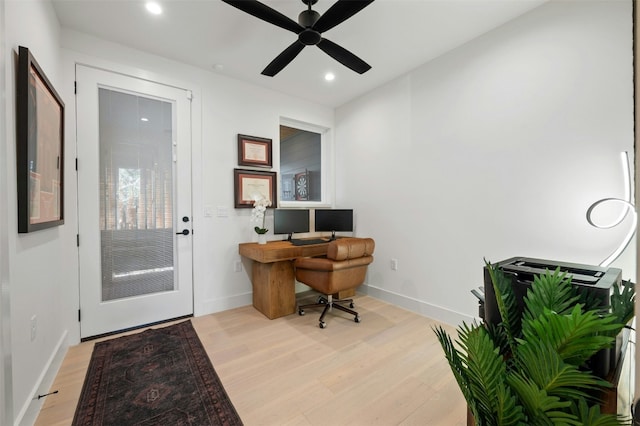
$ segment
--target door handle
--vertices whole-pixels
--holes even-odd
[[[190,231],[187,229],[182,230],[181,232],[177,232],[176,235],[185,235],[185,236],[190,234]]]

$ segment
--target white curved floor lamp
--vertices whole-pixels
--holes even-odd
[[[605,259],[600,264],[600,266],[608,267],[613,261],[617,259],[630,243],[635,233],[637,225],[637,215],[636,210],[631,198],[632,194],[631,188],[632,184],[628,153],[625,151],[621,153],[622,168],[625,179],[624,185],[625,187],[625,199],[613,198],[605,198],[597,201],[590,206],[586,213],[586,217],[589,224],[600,229],[609,229],[619,225],[626,218],[628,214],[632,214],[632,224],[628,232],[617,248]],[[610,224],[602,225],[597,224],[593,221],[591,216],[594,209],[604,203],[610,203],[612,202],[620,204],[624,206],[618,218]]]

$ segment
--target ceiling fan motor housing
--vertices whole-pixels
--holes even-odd
[[[311,27],[317,22],[321,15],[316,11],[308,9],[304,11],[299,14],[298,19],[299,24],[304,27],[307,28]]]
[[[313,25],[317,22],[321,15],[317,12],[313,10],[309,9],[304,11],[299,14],[298,21],[301,26],[305,28],[303,31],[298,34],[299,41],[305,45],[316,45],[321,41],[321,37],[320,33],[312,29]]]

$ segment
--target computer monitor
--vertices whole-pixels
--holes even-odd
[[[332,232],[331,240],[335,240],[335,232],[353,232],[353,209],[315,209],[315,232]]]
[[[288,234],[288,240],[291,241],[292,235],[294,233],[304,233],[309,232],[310,228],[309,221],[309,209],[274,209],[274,234]]]

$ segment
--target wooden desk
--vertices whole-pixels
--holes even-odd
[[[296,309],[295,286],[295,277],[293,265],[293,260],[299,257],[309,257],[325,255],[327,251],[328,243],[300,246],[295,246],[287,241],[271,241],[266,244],[248,243],[239,243],[239,254],[253,260],[252,269],[253,306],[270,319],[274,319],[294,313]]]

